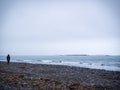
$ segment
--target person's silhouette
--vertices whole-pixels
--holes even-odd
[[[10,62],[10,55],[8,53],[7,58],[7,64],[11,63]]]

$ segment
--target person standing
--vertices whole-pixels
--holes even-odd
[[[7,64],[11,63],[10,62],[10,55],[8,53],[7,58]]]

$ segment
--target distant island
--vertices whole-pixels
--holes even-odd
[[[84,54],[68,54],[65,56],[88,56],[90,55]]]

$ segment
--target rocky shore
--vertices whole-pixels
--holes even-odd
[[[49,65],[37,64],[19,63],[10,63],[8,66],[6,62],[0,62],[0,90],[120,90],[120,72],[115,71],[111,71],[92,69],[76,67],[65,66],[57,65]]]

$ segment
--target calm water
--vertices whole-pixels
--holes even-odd
[[[113,71],[120,71],[120,56],[101,56],[103,55],[99,56],[101,55],[96,56],[98,55],[94,56],[96,55],[92,56],[72,56],[58,55],[54,55],[52,56],[11,56],[11,62],[23,62],[27,63],[40,64],[46,64],[61,65],[65,65],[72,66],[83,67],[88,68],[101,69]],[[6,57],[4,56],[0,56],[0,61],[6,61]]]

